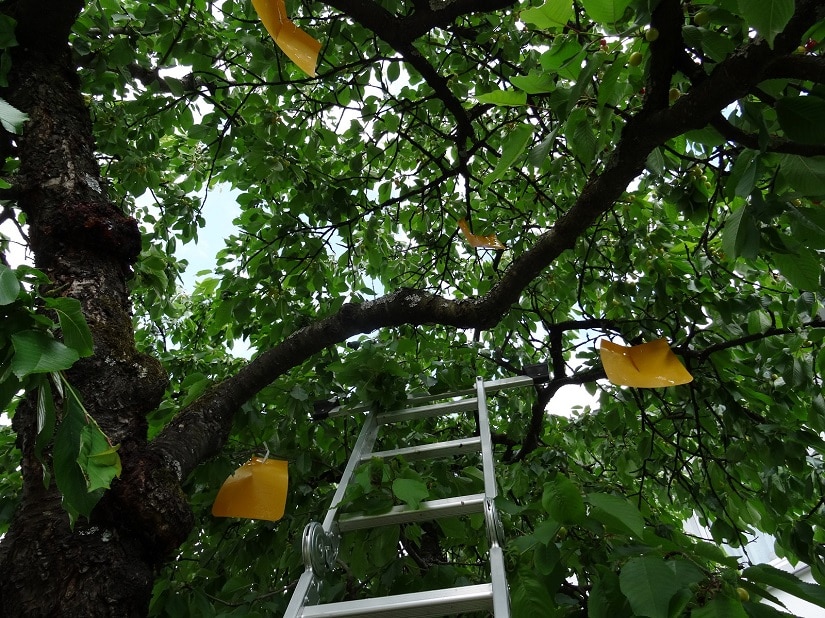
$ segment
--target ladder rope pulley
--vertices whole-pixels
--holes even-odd
[[[494,502],[497,492],[487,401],[487,394],[508,388],[534,385],[533,377],[525,376],[485,382],[477,377],[475,389],[431,396],[413,397],[407,400],[408,407],[379,414],[362,406],[345,410],[338,408],[329,411],[328,416],[333,417],[364,410],[368,413],[323,523],[311,522],[305,529],[302,540],[305,570],[298,581],[284,618],[384,616],[388,618],[421,618],[447,616],[476,611],[490,611],[495,618],[509,618],[509,598],[502,546],[504,537],[503,527]],[[318,604],[321,582],[334,568],[341,534],[355,530],[459,516],[468,514],[483,514],[489,547],[490,581],[486,583],[342,602]],[[419,460],[480,452],[485,492],[421,502],[416,509],[403,504],[378,515],[339,514],[338,510],[358,465],[377,457],[383,459],[400,456],[408,460]],[[379,428],[402,421],[459,414],[466,412],[477,412],[479,435],[441,442],[373,452]]]

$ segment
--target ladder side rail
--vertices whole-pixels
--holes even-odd
[[[362,454],[371,452],[377,437],[378,425],[375,412],[370,412],[367,417],[354,446],[351,454],[335,493],[330,504],[330,507],[323,522],[323,528],[326,533],[331,533],[337,514],[338,508],[343,499],[356,468],[361,462]]]
[[[497,488],[494,470],[494,463],[489,414],[486,395],[485,383],[480,376],[477,380],[477,390],[479,429],[481,439],[483,472],[485,491],[485,500],[489,508],[489,512],[485,512],[485,520],[490,546],[489,550],[491,581],[493,593],[493,614],[495,618],[509,618],[509,591],[507,585],[505,568],[502,549],[499,543],[501,535],[501,525],[495,510],[494,500],[497,495]]]
[[[477,392],[478,414],[479,430],[481,439],[482,461],[484,482],[485,496],[490,499],[496,498],[497,493],[497,489],[494,470],[494,465],[492,449],[492,443],[488,409],[486,397],[485,384],[482,378],[477,378]]]
[[[295,588],[289,603],[285,611],[283,618],[301,618],[305,604],[310,593],[316,583],[314,574],[311,568],[307,566],[301,575]]]
[[[509,592],[506,580],[506,572],[502,547],[496,542],[490,548],[490,557],[491,579],[493,594],[493,614],[494,618],[510,618],[509,596]]]
[[[366,451],[370,451],[376,439],[378,427],[374,412],[369,412],[356,441],[349,459],[325,517],[322,527],[326,534],[332,534],[338,507],[344,496],[355,469],[360,462],[361,454]],[[301,575],[285,612],[284,618],[301,618],[306,603],[316,603],[320,582],[310,566],[306,565],[305,571]]]

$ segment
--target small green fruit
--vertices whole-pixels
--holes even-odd
[[[710,14],[705,11],[698,11],[694,16],[693,20],[695,24],[700,27],[706,26],[710,21]]]
[[[740,601],[745,602],[749,601],[749,592],[745,589],[741,587],[736,588]]]
[[[656,41],[659,37],[659,32],[657,28],[651,27],[645,33],[645,38],[648,42],[652,42]]]
[[[680,98],[682,93],[681,92],[678,88],[674,87],[670,89],[669,94],[669,100],[672,104],[674,102]]]
[[[630,56],[627,63],[631,66],[639,66],[643,60],[643,53],[636,51],[638,52],[633,52]]]

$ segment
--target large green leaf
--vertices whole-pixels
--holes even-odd
[[[690,618],[747,618],[748,614],[744,610],[740,601],[731,597],[724,596],[720,596],[713,599],[704,605],[693,610],[690,615]]]
[[[739,11],[749,24],[773,47],[774,37],[784,29],[794,12],[794,0],[739,0]]]
[[[44,299],[46,306],[52,309],[57,313],[65,345],[75,350],[81,357],[90,356],[93,352],[93,341],[92,336],[83,314],[80,302],[76,299],[66,297],[52,298],[48,297]]]
[[[15,354],[13,358],[11,367],[15,375],[19,378],[38,373],[49,373],[68,369],[78,360],[79,356],[76,350],[72,349],[57,341],[47,334],[39,331],[29,330],[13,334],[12,339]]]
[[[529,8],[520,13],[520,19],[525,23],[536,27],[543,30],[558,29],[567,25],[574,15],[574,11],[573,4],[567,0],[546,0],[542,6]]]
[[[820,586],[803,581],[793,575],[768,564],[760,564],[746,568],[741,575],[750,581],[777,589],[825,609],[825,590]]]
[[[549,483],[545,484],[542,497],[542,505],[547,513],[556,521],[566,524],[573,524],[580,523],[584,520],[586,512],[583,497],[578,487],[565,475],[559,474]]]
[[[532,136],[534,129],[533,125],[525,124],[521,124],[512,130],[503,141],[501,156],[494,170],[484,179],[483,184],[487,186],[502,177],[516,161],[525,150]]]
[[[737,257],[754,258],[757,254],[760,243],[760,237],[759,230],[746,204],[734,211],[726,220],[722,238],[723,247],[726,254],[732,259]]]
[[[65,398],[63,416],[55,435],[53,456],[54,476],[57,486],[63,497],[63,503],[73,526],[79,515],[87,518],[102,496],[102,490],[90,491],[88,481],[78,461],[81,448],[81,437],[87,424],[87,420],[85,411],[75,396],[70,395]]]
[[[820,196],[825,195],[825,157],[804,157],[797,155],[786,154],[779,157],[779,175],[789,186],[793,190],[807,196]]]
[[[48,379],[42,379],[38,389],[37,404],[37,436],[35,444],[35,456],[41,461],[44,448],[50,443],[54,434],[56,419],[56,413],[51,386],[50,385]]]
[[[12,133],[21,133],[23,124],[29,119],[28,115],[13,106],[0,97],[0,124],[2,124],[3,128]]]
[[[589,493],[586,500],[594,507],[590,512],[590,516],[604,524],[609,531],[632,535],[641,540],[644,534],[644,519],[637,507],[624,497],[609,494]]]
[[[555,88],[555,81],[552,74],[539,70],[535,70],[526,75],[513,76],[510,81],[514,86],[528,94],[534,94],[552,92]]]
[[[801,143],[814,144],[825,143],[825,100],[815,96],[802,96],[800,97],[783,97],[776,102],[775,107],[779,123],[788,138]]]
[[[401,478],[396,478],[392,484],[392,490],[394,495],[400,500],[404,502],[412,509],[417,509],[421,501],[425,499],[430,495],[426,483],[417,479]]]
[[[582,0],[581,4],[592,19],[605,24],[612,24],[622,19],[626,11],[632,0]]]
[[[665,561],[660,558],[650,556],[629,559],[620,572],[620,586],[623,593],[631,604],[635,615],[650,618],[669,618],[669,609],[671,600],[683,585],[666,565]]]
[[[120,476],[121,470],[121,463],[117,451],[119,446],[112,446],[107,437],[95,423],[89,421],[81,428],[80,439],[80,448],[76,460],[85,478],[88,492],[92,492],[96,490],[109,488],[113,479]]]
[[[783,276],[793,285],[801,290],[819,290],[822,271],[822,261],[816,252],[800,249],[797,254],[777,253],[772,254],[772,260]]]
[[[478,94],[474,97],[481,103],[487,103],[499,106],[522,106],[526,104],[526,93],[521,90],[497,90],[485,93]]]
[[[0,263],[0,306],[10,304],[16,300],[20,290],[20,284],[13,270],[4,264]]]

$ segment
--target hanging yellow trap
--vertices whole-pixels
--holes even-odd
[[[631,347],[616,344],[606,340],[601,340],[600,353],[603,367],[610,382],[617,385],[641,388],[658,388],[678,385],[691,382],[693,378],[673,352],[665,339],[657,340]]]
[[[285,507],[288,483],[287,461],[255,457],[239,468],[224,482],[213,504],[212,515],[218,517],[234,517],[275,521],[283,517]]]
[[[506,246],[500,242],[495,234],[487,235],[476,235],[471,232],[469,226],[464,218],[463,218],[458,221],[458,225],[467,241],[472,247],[502,250],[506,249]]]
[[[321,43],[299,28],[287,18],[284,0],[252,0],[253,6],[266,29],[280,49],[300,68],[311,77],[315,76],[315,69],[319,52],[321,47]]]

